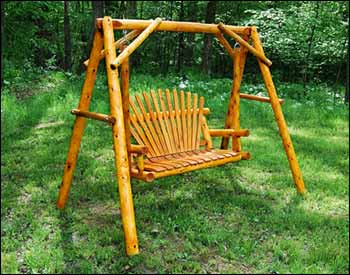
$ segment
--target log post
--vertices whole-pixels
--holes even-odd
[[[247,53],[247,49],[242,47],[235,47],[234,51],[233,70],[233,79],[231,91],[225,123],[225,129],[232,129],[239,130],[240,126],[240,119],[239,121],[240,113],[240,88],[241,82],[243,75]],[[232,147],[233,151],[237,151],[237,152],[241,151],[241,143],[239,137],[234,137],[232,140]],[[221,144],[221,149],[227,149],[228,147],[229,137],[223,137]]]
[[[130,151],[131,153],[131,140],[130,125],[130,121],[129,100],[129,81],[130,77],[129,64],[129,57],[127,57],[124,61],[121,66],[121,71],[122,93],[122,99],[124,120],[125,132],[127,148],[129,160],[129,165],[130,169],[132,167],[131,160]],[[127,45],[123,44],[121,46],[121,51],[124,51]]]
[[[61,185],[57,202],[56,204],[58,208],[63,209],[67,201],[73,175],[75,169],[81,142],[82,137],[86,122],[86,118],[82,116],[77,116],[74,123],[73,129],[66,161]],[[85,80],[83,85],[80,99],[78,109],[82,111],[88,111],[90,103],[99,63],[100,60],[99,55],[103,47],[103,37],[100,31],[96,30],[94,34],[93,44],[90,56],[91,61],[87,67]]]
[[[125,132],[123,109],[123,104],[117,68],[113,69],[111,68],[111,64],[116,58],[116,50],[114,44],[114,35],[112,21],[111,17],[104,17],[103,21],[104,41],[105,56],[110,104],[110,115],[116,119],[116,121],[112,128],[115,157],[115,163],[116,167],[120,202],[121,215],[124,233],[126,253],[130,256],[135,255],[139,253],[137,236],[136,231],[135,218],[132,194],[130,180],[130,173],[127,148]]]
[[[280,135],[282,139],[285,151],[286,152],[290,167],[293,176],[297,191],[302,194],[306,192],[304,184],[301,173],[293,146],[284,117],[282,110],[272,78],[269,67],[258,58],[258,62],[267,91],[269,95],[271,104],[274,114],[279,130]],[[251,35],[254,47],[262,54],[264,55],[263,47],[262,46],[256,27],[252,27]]]

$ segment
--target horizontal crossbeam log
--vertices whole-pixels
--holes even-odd
[[[145,181],[146,182],[152,182],[155,178],[155,174],[156,173],[152,172],[143,171],[141,174],[137,168],[131,168],[131,176],[134,178]]]
[[[262,61],[269,66],[273,65],[272,64],[272,63],[269,59],[265,57],[265,55],[258,51],[242,38],[236,33],[230,29],[225,25],[223,23],[219,23],[218,26],[218,27],[223,33],[228,35],[231,37],[238,43],[242,46],[247,48],[250,53],[251,53]]]
[[[215,34],[220,32],[215,24],[209,24],[190,22],[168,21],[163,21],[158,27],[156,31],[184,32],[206,33],[210,33]],[[151,20],[142,20],[120,19],[112,19],[114,30],[142,30],[149,26]],[[226,25],[227,28],[233,31],[238,34],[245,34],[250,35],[251,27],[237,26]],[[102,18],[97,18],[96,23],[97,27],[101,29],[102,27]]]
[[[230,137],[235,136],[233,137],[249,136],[250,132],[248,129],[241,129],[237,130],[231,129],[210,129],[209,132],[211,137]]]
[[[71,114],[84,117],[93,119],[105,122],[112,124],[116,123],[115,122],[115,118],[111,116],[103,114],[93,112],[83,111],[82,111],[78,109],[72,109],[71,112]]]
[[[240,98],[245,99],[257,101],[262,102],[270,103],[271,101],[272,100],[268,97],[265,97],[259,96],[248,94],[240,93]],[[284,99],[278,99],[279,103],[282,105],[284,103]]]

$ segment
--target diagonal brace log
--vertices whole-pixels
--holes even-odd
[[[247,42],[243,39],[237,34],[228,28],[222,23],[219,23],[218,26],[219,29],[224,33],[228,35],[234,39],[238,43],[242,46],[248,49],[249,52],[251,53],[263,62],[269,66],[273,65],[272,64],[272,63],[264,54],[264,53],[259,51],[253,47]]]
[[[235,57],[234,56],[234,51],[229,43],[225,38],[221,32],[219,33],[214,34],[219,41],[224,47],[225,48],[232,59],[233,61]]]
[[[140,31],[142,30],[133,30],[115,42],[114,41],[114,45],[116,49],[121,47],[123,45],[129,43],[129,41],[133,39],[142,32]],[[105,52],[106,51],[102,50],[99,56],[100,60],[104,58],[105,56]],[[87,68],[89,61],[89,59],[88,58],[85,62],[84,60],[84,64]]]
[[[154,32],[159,25],[162,21],[162,19],[160,18],[156,18],[136,39],[126,48],[123,51],[111,64],[112,69],[117,67],[122,64],[125,60],[127,58],[145,41],[152,32]]]

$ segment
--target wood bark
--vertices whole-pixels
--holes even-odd
[[[72,62],[72,57],[71,52],[72,48],[71,39],[70,22],[69,13],[69,1],[64,1],[64,69],[65,71],[69,71],[71,70]]]
[[[116,59],[116,50],[114,44],[114,35],[112,23],[112,19],[109,17],[104,17],[103,21],[104,41],[105,57],[108,83],[108,87],[110,102],[110,115],[116,119],[116,123],[112,127],[115,158],[115,165],[117,172],[117,176],[120,204],[122,222],[123,226],[126,252],[128,256],[139,254],[138,242],[136,232],[135,216],[132,195],[130,177],[130,171],[125,131],[123,106],[121,90],[117,68],[113,69],[111,66],[112,61]]]
[[[2,48],[1,53],[1,89],[3,85],[3,63],[4,53],[3,55],[4,49],[4,37],[5,33],[4,32],[5,14],[4,9],[5,11],[5,1],[1,1],[1,50]]]
[[[136,19],[137,17],[137,1],[127,1],[126,14],[126,18]]]
[[[176,71],[179,72],[183,66],[184,55],[185,47],[184,38],[184,34],[185,33],[181,32],[178,35],[178,48],[177,53],[178,51],[177,58]],[[181,1],[180,4],[179,21],[183,21],[184,19],[184,1]]]
[[[306,83],[308,82],[309,78],[309,76],[308,67],[311,62],[310,58],[315,34],[315,31],[318,23],[317,22],[319,15],[320,3],[317,1],[316,0],[315,7],[315,22],[311,27],[311,32],[309,36],[308,41],[307,54],[306,54],[304,62],[305,62],[304,70],[303,81],[304,88],[306,87]],[[306,95],[306,89],[304,89],[304,96]]]
[[[210,64],[211,57],[212,41],[212,37],[211,35],[205,34],[202,55],[202,69],[205,73],[209,75],[211,71]],[[213,23],[215,20],[216,5],[216,1],[208,1],[208,3],[206,9],[206,15],[205,22],[208,23]]]
[[[72,134],[66,161],[64,171],[62,182],[59,193],[59,196],[57,202],[57,208],[64,209],[68,196],[72,180],[73,174],[75,169],[81,142],[82,137],[85,126],[86,118],[82,116],[77,116],[74,123]],[[91,51],[90,60],[86,73],[85,81],[84,82],[80,99],[79,104],[77,109],[84,111],[88,111],[90,103],[97,72],[98,66],[100,61],[99,54],[102,49],[103,45],[103,39],[102,34],[97,30],[94,35],[93,47]]]
[[[284,147],[288,160],[293,177],[296,188],[299,194],[303,194],[306,192],[301,172],[290,136],[284,117],[282,110],[281,105],[278,100],[277,94],[272,78],[269,67],[258,58],[258,61],[263,80],[271,101],[271,104],[278,127],[279,131]],[[252,27],[251,35],[254,47],[263,54],[263,48],[257,31],[255,27]]]

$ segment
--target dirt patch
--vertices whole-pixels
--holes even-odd
[[[84,206],[80,205],[79,208],[83,209],[87,209],[88,211],[84,213],[84,217],[83,220],[86,224],[101,227],[103,227],[107,225],[112,225],[117,218],[120,218],[120,210],[116,204],[114,203],[99,203],[97,204],[92,204],[94,205],[89,204]]]
[[[251,274],[253,271],[251,267],[240,262],[234,261],[230,261],[220,256],[216,255],[212,257],[204,264],[203,265],[203,271],[206,273],[211,274],[232,273]]]

